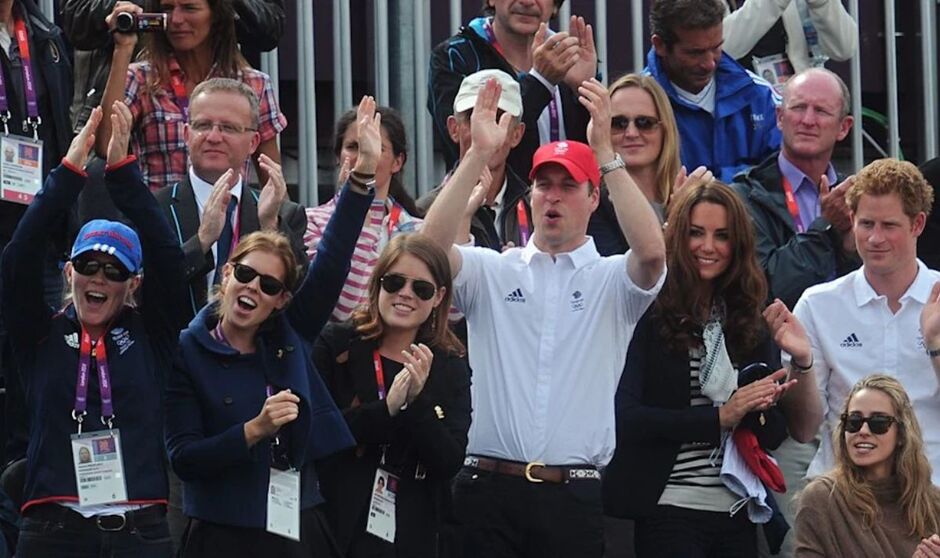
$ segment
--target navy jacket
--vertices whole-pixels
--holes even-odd
[[[299,418],[282,428],[279,436],[290,465],[301,471],[301,507],[305,509],[322,503],[314,461],[355,444],[343,418],[322,381],[312,359],[312,345],[327,322],[345,281],[353,251],[373,196],[352,193],[347,186],[341,194],[335,212],[326,229],[316,257],[301,286],[284,312],[271,317],[258,333],[255,354],[243,355],[212,337],[210,331],[217,323],[214,304],[203,308],[180,337],[180,349],[168,387],[166,437],[172,467],[184,484],[184,513],[193,517],[221,524],[259,528],[266,525],[266,499],[272,455],[270,443],[263,441],[248,449],[244,436],[244,424],[258,415],[266,397],[266,383],[276,392],[287,388],[300,397]]]
[[[32,202],[3,254],[3,312],[26,395],[29,423],[28,464],[23,508],[47,501],[78,501],[69,438],[78,428],[72,417],[79,357],[78,343],[81,329],[72,304],[59,314],[43,303],[42,280],[44,259],[37,256],[43,253],[49,225],[73,205],[84,182],[84,177],[61,165],[50,174],[42,190]],[[118,208],[131,220],[140,235],[146,279],[142,283],[141,304],[135,309],[127,306],[114,322],[105,339],[112,384],[116,428],[120,429],[129,503],[164,503],[167,496],[165,454],[160,433],[163,422],[161,396],[180,329],[178,311],[183,305],[182,253],[151,193],[144,184],[136,163],[131,163],[106,173],[107,189]],[[100,399],[97,374],[91,373],[85,431],[100,430]]]

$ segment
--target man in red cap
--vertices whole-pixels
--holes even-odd
[[[605,88],[594,79],[581,83],[579,101],[593,116],[587,132],[591,146],[572,141],[550,143],[539,148],[533,157],[531,199],[534,233],[526,245],[499,253],[490,249],[452,245],[460,218],[483,167],[505,139],[511,115],[505,114],[496,122],[500,85],[490,80],[479,95],[471,117],[472,144],[428,214],[422,232],[447,251],[454,276],[455,304],[467,317],[474,413],[464,467],[456,478],[454,502],[467,556],[573,556],[599,558],[604,552],[599,470],[609,462],[615,445],[614,396],[634,326],[656,296],[665,278],[665,248],[658,219],[610,146],[610,102]],[[607,185],[623,231],[632,249],[626,254],[601,258],[586,231],[590,215],[597,206],[602,177]]]

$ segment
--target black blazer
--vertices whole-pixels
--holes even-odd
[[[349,323],[330,323],[323,331],[314,348],[314,361],[341,410],[359,446],[331,458],[321,466],[321,489],[327,501],[327,514],[336,539],[345,556],[353,540],[372,536],[364,531],[376,471],[385,445],[385,469],[400,478],[396,502],[396,555],[412,557],[435,557],[442,508],[452,479],[463,464],[471,415],[469,369],[465,359],[436,350],[428,379],[420,395],[403,411],[394,418],[389,416],[385,402],[378,399],[376,379],[373,362],[374,341],[364,341]],[[387,390],[391,385],[395,374],[386,366],[384,377]]]
[[[653,317],[655,304],[646,313],[636,327],[628,353],[625,369],[616,394],[616,415],[617,443],[614,456],[604,473],[603,492],[605,511],[608,515],[636,519],[649,515],[655,508],[675,463],[681,444],[685,442],[699,442],[720,443],[721,432],[718,407],[690,407],[689,359],[687,351],[672,351],[660,334],[658,321]],[[778,407],[764,412],[766,422],[761,426],[758,413],[750,413],[742,423],[752,429],[764,449],[775,449],[787,436],[785,420]],[[754,362],[764,362],[776,369],[779,361],[771,340],[767,338],[745,358],[734,363],[740,368]]]
[[[155,195],[182,247],[184,255],[184,269],[189,292],[187,299],[187,324],[207,302],[206,276],[214,271],[215,263],[211,251],[203,253],[197,234],[200,223],[198,207],[188,174],[180,183],[158,190]],[[306,254],[302,239],[306,229],[306,215],[303,207],[288,200],[283,203],[278,216],[279,230],[289,238],[298,264],[306,264]],[[259,191],[244,186],[239,211],[240,235],[243,236],[259,230],[258,209]]]

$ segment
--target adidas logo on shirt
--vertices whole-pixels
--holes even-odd
[[[854,332],[843,340],[840,344],[841,347],[846,348],[863,347],[862,343]]]
[[[526,301],[525,297],[520,287],[511,292],[503,299],[507,302],[514,302],[525,303]]]

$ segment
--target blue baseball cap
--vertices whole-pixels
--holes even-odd
[[[142,265],[142,251],[139,237],[133,229],[121,223],[103,219],[95,219],[85,224],[79,232],[72,249],[70,259],[74,258],[89,251],[96,251],[114,256],[132,273],[139,273]]]

